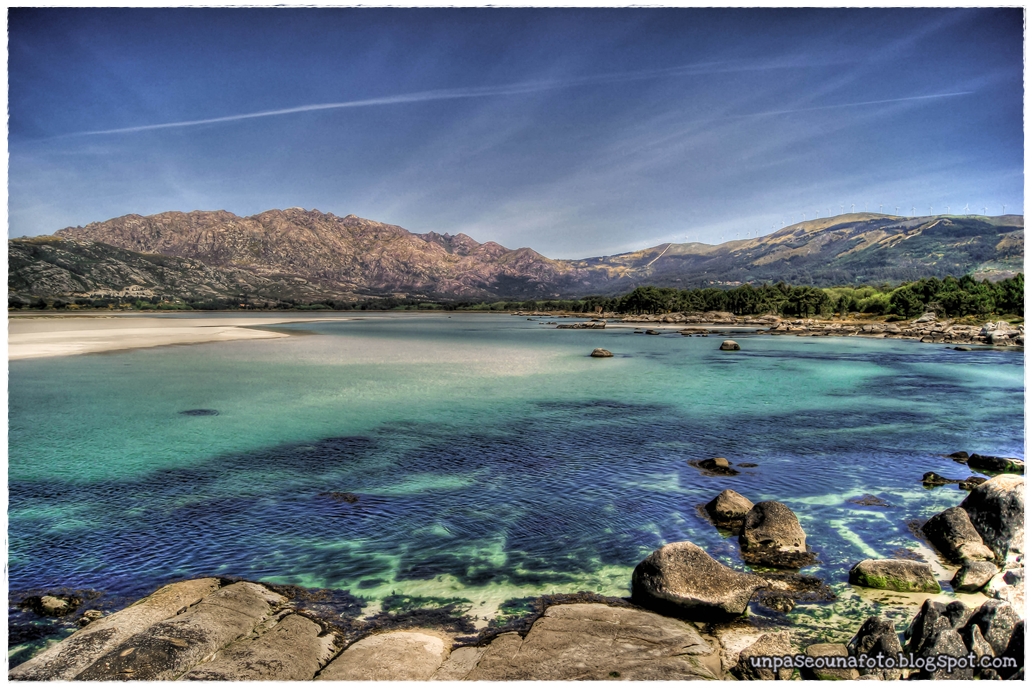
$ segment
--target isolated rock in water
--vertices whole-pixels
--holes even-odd
[[[92,663],[133,635],[190,607],[218,588],[218,579],[205,578],[185,581],[165,586],[142,600],[118,612],[92,622],[63,641],[47,648],[26,662],[10,670],[9,679],[38,681],[71,680]]]
[[[737,351],[741,349],[740,345],[736,341],[732,340],[724,340],[720,346],[720,350],[729,351]]]
[[[1008,473],[1023,474],[1025,471],[1024,461],[1016,458],[991,456],[976,454],[972,454],[967,462],[969,467],[978,470],[1000,473]]]
[[[958,483],[958,488],[963,490],[970,491],[979,485],[987,481],[987,478],[979,476],[970,476]]]
[[[958,482],[960,481],[948,479],[934,472],[927,472],[922,477],[922,484],[929,486],[939,486]]]
[[[701,460],[689,460],[688,464],[712,474],[733,476],[739,474],[739,471],[731,467],[726,458],[718,457],[714,458]]]
[[[813,563],[815,557],[806,550],[806,536],[795,515],[787,505],[774,501],[759,502],[746,514],[739,536],[739,543],[742,550],[743,557],[748,563],[787,568],[797,568]]]
[[[782,667],[775,671],[772,667],[756,666],[757,663],[762,665],[765,659],[776,657],[781,658],[796,654],[790,643],[790,634],[786,631],[778,633],[768,633],[763,635],[752,645],[740,652],[738,664],[730,670],[733,675],[740,680],[789,680],[793,673],[793,669],[789,667]]]
[[[1009,603],[999,600],[988,600],[971,616],[966,626],[978,626],[982,636],[990,645],[993,649],[995,656],[1002,656],[1006,651],[1016,628],[1021,621],[1018,615]]]
[[[653,552],[635,568],[632,577],[632,599],[644,606],[671,612],[686,619],[704,621],[719,620],[742,615],[755,591],[765,585],[763,578],[733,570],[712,558],[701,548],[688,541],[668,544]]]
[[[880,652],[883,657],[897,657],[902,651],[895,628],[891,621],[878,617],[871,617],[867,619],[846,646],[851,657],[866,656],[869,662],[874,664],[876,668],[859,668],[860,675],[872,675],[883,680],[898,680],[903,672],[897,669],[877,669],[877,657]]]
[[[516,632],[499,635],[485,648],[479,659],[472,657],[472,670],[453,672],[450,659],[435,676],[434,680],[458,678],[477,681],[552,680],[655,680],[718,679],[717,674],[701,660],[717,650],[704,640],[691,623],[636,609],[608,606],[603,604],[566,604],[549,606],[523,639]],[[461,648],[452,653],[452,658],[466,648]]]
[[[805,680],[855,680],[859,678],[859,672],[854,668],[849,668],[847,663],[849,655],[846,645],[839,643],[821,643],[808,646],[803,653],[814,660],[814,667],[800,669],[801,678]]]
[[[982,589],[998,572],[997,566],[990,561],[966,561],[957,572],[952,580],[951,585],[956,592],[974,593]]]
[[[598,358],[609,357],[613,357],[613,354],[609,351],[605,349],[601,348],[596,348],[591,352],[590,356]]]
[[[646,335],[659,335],[662,333],[661,332],[654,329],[647,329],[645,332]]]
[[[371,636],[356,642],[330,663],[320,673],[316,680],[353,681],[426,681],[430,679],[450,654],[452,639],[421,630],[417,631],[396,631]]]
[[[875,560],[871,559],[859,562],[849,571],[849,583],[871,588],[891,590],[902,592],[924,592],[939,593],[941,589],[930,566],[925,563],[901,559],[885,559]]]
[[[716,524],[726,527],[740,526],[747,513],[755,506],[752,502],[737,492],[727,489],[704,506]]]
[[[189,416],[215,416],[219,415],[219,411],[214,409],[190,409],[179,412],[180,415]]]
[[[40,611],[47,616],[62,616],[71,612],[75,608],[69,601],[58,597],[47,595],[40,597],[39,605]]]
[[[983,544],[981,536],[972,524],[966,511],[959,506],[949,508],[931,518],[922,527],[922,531],[933,545],[952,561],[975,560],[987,561],[994,559],[994,552]]]
[[[1014,475],[1005,474],[996,476],[975,488],[971,492],[960,505],[967,513],[974,528],[980,535],[984,543],[995,553],[997,560],[1002,561],[1015,557],[1023,552],[1024,506],[1024,478]]]
[[[969,458],[969,454],[965,451],[958,451],[952,453],[948,455],[948,457],[957,460],[961,460],[965,463]]]

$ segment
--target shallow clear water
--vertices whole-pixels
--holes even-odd
[[[905,522],[959,503],[964,494],[954,488],[922,489],[919,477],[929,469],[959,479],[970,471],[941,455],[958,450],[1023,457],[1023,353],[1010,351],[955,352],[944,346],[880,340],[735,335],[743,351],[718,352],[719,337],[643,336],[626,329],[564,331],[513,316],[382,314],[356,320],[277,326],[314,335],[10,362],[9,441],[9,570],[11,590],[64,586],[137,596],[175,578],[219,574],[312,586],[345,588],[372,601],[397,593],[464,597],[489,617],[500,601],[513,597],[579,590],[626,595],[633,566],[662,543],[690,539],[731,565],[741,566],[737,546],[700,517],[696,507],[729,487],[754,500],[779,499],[795,510],[821,563],[804,571],[840,584],[855,561],[917,545]],[[734,477],[705,477],[685,461],[715,456],[760,464]],[[854,506],[845,500],[868,492],[886,499],[888,508]],[[597,345],[615,352],[611,360],[586,356]],[[334,501],[326,492],[354,492],[356,503]],[[181,415],[188,409],[216,409],[219,415]]]

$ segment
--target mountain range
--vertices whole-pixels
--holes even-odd
[[[529,248],[510,249],[491,241],[481,243],[464,234],[412,233],[403,228],[349,215],[345,217],[291,207],[243,218],[226,211],[167,212],[149,216],[130,215],[58,231],[54,236],[9,239],[9,290],[12,295],[54,296],[116,290],[137,284],[156,293],[198,298],[247,296],[275,300],[355,299],[380,296],[472,300],[560,298],[625,292],[644,284],[685,288],[783,281],[816,285],[895,282],[930,276],[973,274],[977,278],[1002,279],[1023,270],[1023,216],[934,216],[910,218],[869,213],[855,213],[794,224],[766,236],[714,245],[698,243],[669,243],[629,253],[576,260],[552,260]]]

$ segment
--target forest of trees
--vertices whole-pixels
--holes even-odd
[[[146,300],[94,299],[9,300],[9,307],[16,309],[114,308],[196,310],[237,310],[242,307],[258,310],[394,310],[563,311],[581,313],[654,314],[678,312],[723,311],[739,315],[775,314],[787,317],[805,317],[858,314],[912,318],[930,310],[944,317],[985,316],[996,314],[1024,315],[1024,283],[1022,273],[1014,277],[993,283],[986,280],[978,281],[969,276],[923,279],[898,285],[829,287],[795,286],[782,283],[753,286],[748,284],[730,289],[709,288],[683,289],[643,286],[621,296],[592,296],[576,299],[476,302],[436,301],[415,298],[371,297],[361,301],[323,300],[314,302],[261,300],[242,295],[236,298],[176,299],[154,297]]]

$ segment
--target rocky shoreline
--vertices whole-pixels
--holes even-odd
[[[1023,461],[1006,458],[1008,472],[968,484],[965,499],[922,524],[915,534],[927,539],[945,563],[959,568],[949,584],[955,592],[978,592],[986,597],[978,607],[927,599],[904,629],[882,614],[858,620],[857,632],[847,643],[813,642],[806,629],[748,614],[753,605],[776,616],[799,606],[824,604],[836,598],[826,581],[797,572],[816,558],[796,515],[780,501],[753,502],[732,490],[724,490],[701,508],[713,525],[735,537],[749,570],[733,570],[690,541],[668,543],[649,555],[633,570],[630,598],[604,597],[590,593],[545,596],[532,602],[527,614],[478,630],[465,617],[427,610],[360,618],[348,593],[211,577],[175,582],[110,615],[90,608],[87,601],[57,594],[38,596],[27,601],[39,616],[77,615],[81,629],[9,671],[10,680],[409,680],[740,679],[991,679],[1024,677],[1023,475]],[[850,585],[908,595],[939,593],[943,588],[930,564],[909,559],[872,559],[856,562],[849,574]],[[732,475],[733,466],[724,458],[693,462],[698,471]],[[885,665],[884,658],[907,658],[907,667]],[[972,457],[958,451],[951,459],[968,463]]]
[[[690,326],[677,331],[683,335],[709,334],[710,330],[700,325],[716,326],[718,332],[729,327],[737,328],[756,327],[755,334],[773,335],[861,337],[914,340],[924,343],[1004,347],[1024,347],[1024,323],[1015,326],[1005,321],[988,321],[981,325],[970,325],[958,323],[951,319],[938,319],[934,313],[927,313],[913,320],[893,322],[853,320],[828,320],[812,318],[784,319],[774,315],[743,317],[724,312],[706,312],[702,313],[678,313],[659,315],[620,316],[608,313],[581,323],[561,324],[551,321],[544,323],[560,329],[605,329],[606,325],[615,323],[641,325],[653,324],[667,328],[679,325]],[[563,314],[528,312],[520,311],[512,315],[548,318],[585,317],[584,314]],[[644,332],[648,334],[661,334],[657,329]]]

